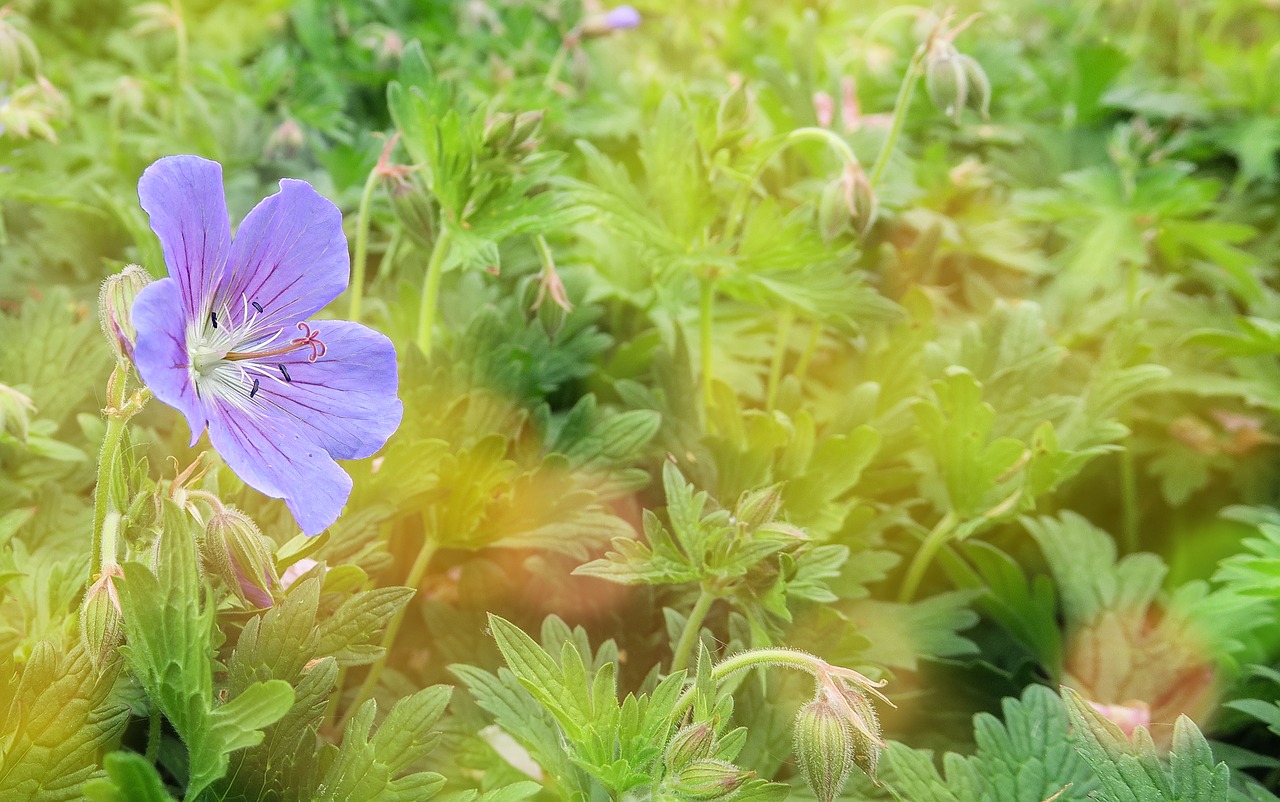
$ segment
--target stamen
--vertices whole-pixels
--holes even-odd
[[[241,351],[227,351],[221,355],[222,360],[235,361],[252,359],[257,360],[265,359],[289,353],[304,347],[311,348],[311,353],[307,361],[314,362],[327,353],[327,347],[319,338],[319,331],[311,329],[306,322],[298,322],[298,329],[303,332],[304,336],[290,340],[289,345],[267,350]],[[266,342],[273,341],[283,330],[282,328]],[[261,348],[262,344],[257,345]]]
[[[259,389],[260,381],[258,378],[254,378],[252,387],[249,393],[249,397],[251,400],[255,396]]]
[[[263,313],[264,311],[263,307],[256,301],[252,301],[251,304],[255,309],[259,313]]]
[[[291,383],[291,378],[288,371],[286,366],[283,364],[279,364],[278,366],[283,376],[286,383]]]
[[[218,324],[216,314],[216,312],[211,312],[211,319],[213,329],[218,329]]]

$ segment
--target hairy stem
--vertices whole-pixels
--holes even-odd
[[[949,510],[927,535],[911,561],[900,592],[898,601],[905,604],[913,598],[927,568],[934,557],[951,535],[959,521],[953,510]]]
[[[366,271],[369,227],[370,229],[370,210],[373,193],[377,184],[378,170],[376,166],[370,172],[363,189],[357,213],[356,237],[351,284],[351,297],[348,317],[353,321],[359,322],[360,317]]]
[[[704,278],[701,282],[700,292],[699,313],[701,383],[704,424],[710,429],[710,412],[712,401],[712,334],[714,295],[714,279]]]
[[[338,728],[343,729],[352,716],[356,713],[362,704],[371,697],[385,667],[398,632],[408,608],[407,604],[397,612],[388,625],[381,642],[383,653],[370,667],[369,671],[358,690],[356,697],[348,708]],[[424,575],[436,548],[435,542],[428,533],[425,537],[422,545],[406,579],[405,584],[416,591]]]
[[[671,673],[688,667],[694,647],[698,642],[703,623],[716,597],[704,586],[701,590],[698,598],[686,621],[684,629],[673,654]]]
[[[432,250],[423,287],[418,319],[417,344],[425,356],[431,357],[433,328],[444,264],[450,244],[449,228],[442,224]]]
[[[107,524],[108,514],[114,512],[118,516],[121,511],[112,509],[110,488],[113,474],[120,464],[119,453],[127,425],[129,415],[124,409],[126,404],[129,369],[126,362],[118,361],[108,382],[108,401],[104,413],[107,419],[106,431],[100,452],[94,496],[94,514],[91,544],[91,556],[89,582],[93,582],[104,561],[104,530]],[[111,546],[114,553],[114,533]],[[111,560],[115,561],[113,552]]]
[[[886,167],[901,133],[925,57],[932,38],[920,45],[912,56],[898,94],[895,104],[890,130],[873,166],[868,181],[873,190],[877,188],[881,177]]]
[[[711,671],[711,681],[717,685],[738,672],[757,667],[784,666],[802,670],[817,677],[823,661],[809,653],[783,648],[769,648],[752,650],[730,656],[714,666]],[[674,718],[679,719],[693,704],[697,688],[691,685],[682,694],[677,701],[673,713]]]

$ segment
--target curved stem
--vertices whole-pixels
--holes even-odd
[[[898,601],[905,604],[913,598],[928,566],[955,529],[959,521],[953,510],[949,510],[928,534],[911,561],[900,592]]]
[[[671,666],[671,673],[688,667],[695,644],[699,642],[699,635],[705,618],[716,598],[713,594],[703,587],[693,609],[690,613],[673,655]]]
[[[449,228],[442,224],[432,250],[423,287],[418,319],[417,342],[424,355],[430,357],[432,346],[432,332],[444,262],[450,245]]]
[[[383,653],[371,666],[357,693],[356,697],[346,711],[339,725],[339,729],[343,728],[364,702],[371,697],[389,657],[390,650],[393,645],[408,608],[406,603],[393,617],[384,633],[381,643]],[[424,536],[424,541],[406,579],[406,586],[417,590],[437,546],[429,534]]]
[[[819,343],[823,326],[821,321],[814,321],[810,333],[805,349],[802,353],[796,368],[795,373],[797,380],[803,384],[810,363]]]
[[[767,648],[747,651],[728,657],[713,667],[711,671],[712,682],[718,684],[738,672],[757,667],[783,666],[801,669],[814,676],[818,676],[820,659],[808,653],[784,648]],[[673,717],[678,719],[693,705],[697,687],[692,685],[684,691],[675,704]]]
[[[784,150],[794,145],[809,142],[824,142],[850,166],[857,166],[859,161],[846,141],[840,136],[831,130],[815,127],[805,127],[796,129],[777,141],[774,146],[759,162],[735,198],[727,220],[723,240],[730,240],[736,233],[743,221],[747,200],[769,163]]]
[[[355,248],[351,284],[351,296],[348,318],[358,323],[360,317],[366,271],[369,227],[370,227],[370,210],[373,192],[377,184],[378,170],[376,166],[370,172],[363,189],[357,213]]]
[[[868,178],[871,188],[876,189],[902,130],[906,117],[920,73],[920,69],[926,55],[930,42],[926,41],[919,46],[913,55],[902,83],[896,100],[889,134],[882,146]]]

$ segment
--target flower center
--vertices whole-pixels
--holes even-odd
[[[327,347],[320,337],[320,331],[305,322],[296,323],[300,335],[281,344],[286,328],[263,324],[259,317],[264,311],[260,304],[246,301],[238,317],[224,304],[221,310],[211,311],[207,320],[188,329],[187,346],[191,378],[198,395],[217,398],[245,410],[263,388],[264,380],[287,384],[292,378],[285,364],[265,361],[298,351],[308,351],[307,362],[314,362],[327,354]]]

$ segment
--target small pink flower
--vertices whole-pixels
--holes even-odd
[[[319,564],[317,561],[307,558],[303,558],[291,565],[282,573],[280,578],[282,587],[287,589],[302,576]]]

